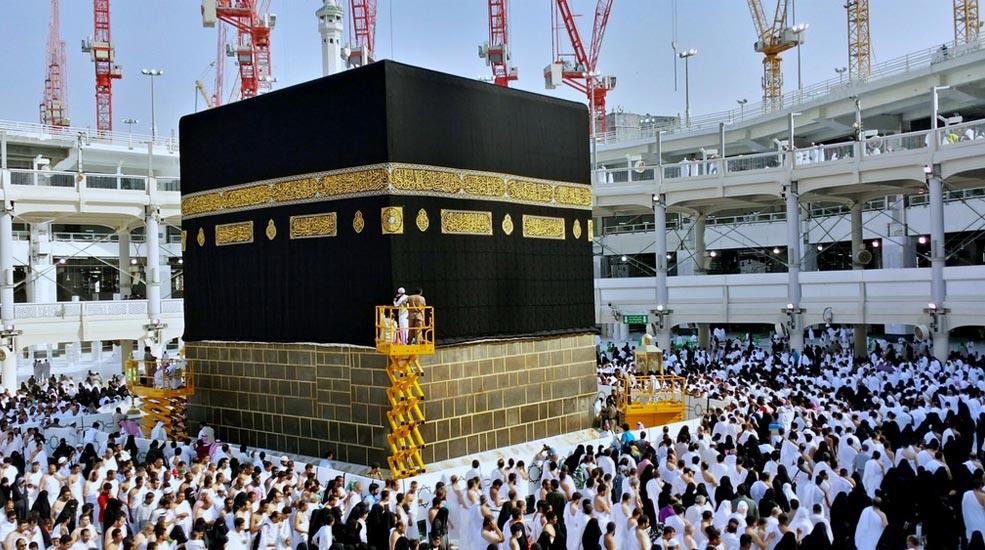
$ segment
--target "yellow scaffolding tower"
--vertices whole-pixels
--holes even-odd
[[[425,420],[421,404],[424,394],[418,378],[424,374],[418,356],[434,354],[434,315],[432,306],[377,306],[375,318],[376,332],[375,338],[377,351],[389,356],[386,371],[391,385],[386,392],[390,407],[387,417],[391,432],[387,437],[390,453],[388,464],[394,479],[401,479],[423,473],[426,469],[420,453],[425,443],[419,428]]]
[[[140,397],[140,410],[143,414],[143,432],[146,438],[158,421],[163,422],[169,440],[188,440],[186,414],[188,397],[195,393],[194,371],[191,363],[182,357],[178,358],[165,364],[158,360],[154,361],[146,360],[138,361],[130,358],[125,365],[125,377],[134,405],[136,397]]]

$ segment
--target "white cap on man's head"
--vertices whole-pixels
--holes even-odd
[[[404,294],[405,292],[405,291],[404,287],[400,287],[397,289],[397,293],[400,294]]]

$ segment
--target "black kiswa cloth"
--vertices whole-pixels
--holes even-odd
[[[268,179],[391,162],[398,162],[496,173],[581,184],[590,184],[589,143],[589,117],[585,105],[389,61],[380,62],[183,117],[180,122],[181,184],[185,194]]]
[[[588,240],[589,205],[570,207],[554,201],[429,195],[406,190],[383,189],[357,196],[323,196],[298,202],[262,203],[184,216],[185,341],[303,342],[372,345],[374,336],[374,306],[389,304],[397,287],[420,288],[436,315],[436,341],[444,344],[476,340],[569,334],[594,330],[592,245]],[[393,163],[477,172],[503,177],[583,185],[589,183],[588,112],[583,105],[385,61],[192,115],[181,119],[181,173],[183,194],[191,195],[274,180]],[[478,211],[491,215],[492,235],[444,234],[440,223],[442,209]],[[291,216],[336,213],[337,235],[329,237],[290,239]],[[523,215],[563,218],[564,240],[523,237]],[[217,246],[216,225],[252,221],[252,242]],[[381,230],[381,208],[402,207],[403,233],[385,236]],[[420,230],[414,220],[423,208],[430,226]],[[357,211],[364,221],[360,232],[353,226]],[[512,219],[512,232],[504,229],[507,214]]]

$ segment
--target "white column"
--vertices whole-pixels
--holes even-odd
[[[931,261],[931,301],[940,309],[946,308],[946,284],[944,278],[944,270],[946,257],[943,204],[943,183],[935,166],[935,172],[928,180],[930,215]],[[949,346],[949,330],[947,324],[947,315],[940,315],[937,331],[933,334],[934,356],[943,362],[947,357]]]
[[[132,281],[130,273],[130,232],[128,228],[120,228],[118,232],[119,270],[119,291],[121,299],[128,299],[131,295],[131,289]]]
[[[706,247],[705,242],[706,214],[700,214],[694,219],[693,226],[694,252],[693,262],[694,264],[694,275],[702,275],[706,273],[707,269]]]
[[[796,308],[800,308],[801,296],[801,288],[799,279],[800,269],[800,248],[801,244],[800,227],[800,208],[796,183],[792,181],[787,188],[786,193],[787,256],[788,266],[788,302]],[[804,342],[802,316],[798,314],[792,314],[793,326],[790,330],[790,350],[802,351]]]
[[[667,255],[666,209],[664,197],[660,195],[654,202],[655,250],[655,268],[656,286],[655,295],[656,305],[665,309],[669,309],[669,293],[667,283],[667,274],[668,270]],[[653,321],[657,328],[654,335],[656,338],[658,347],[669,352],[671,348],[671,335],[670,318],[663,317],[663,327],[659,328],[658,324],[661,319],[659,317]]]
[[[12,225],[13,211],[12,206],[5,202],[0,208],[0,316],[4,330],[13,330],[15,318],[14,311],[14,286],[13,281],[14,259]],[[17,385],[17,347],[15,343],[4,351],[6,356],[0,368],[0,385],[12,392],[16,391]]]
[[[148,318],[151,323],[160,318],[161,303],[160,280],[160,230],[157,206],[148,206],[145,217],[145,234],[146,256],[145,276],[148,306]]]
[[[855,259],[864,247],[863,238],[863,220],[862,216],[863,202],[858,201],[853,203],[850,210],[851,234],[851,260],[853,270],[861,270],[865,267]],[[854,338],[853,347],[855,356],[867,356],[867,338],[868,326],[865,324],[856,324],[853,328]]]
[[[51,252],[51,223],[30,224],[30,236],[29,265],[30,269],[27,287],[28,301],[38,303],[48,303],[57,301],[56,273],[53,264]]]
[[[702,213],[697,216],[693,223],[694,255],[693,259],[694,271],[694,275],[705,275],[707,272],[708,259],[706,257],[705,232],[706,226],[706,214]],[[698,346],[702,348],[708,348],[710,341],[710,327],[708,323],[698,323]]]

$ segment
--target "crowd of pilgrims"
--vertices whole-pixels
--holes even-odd
[[[710,350],[679,350],[667,356],[667,369],[686,378],[691,391],[719,403],[692,428],[631,430],[611,408],[602,408],[601,446],[579,446],[562,454],[547,445],[536,456],[500,459],[427,486],[385,479],[376,468],[362,482],[338,476],[320,481],[316,466],[210,441],[207,426],[189,443],[155,441],[142,453],[131,436],[108,425],[109,438],[95,437],[96,426],[78,430],[79,444],[44,442],[45,427],[67,425],[57,419],[127,398],[120,380],[31,380],[14,395],[0,397],[3,419],[0,423],[0,542],[6,550],[54,548],[61,550],[282,549],[322,550],[355,548],[393,550],[421,548],[475,550],[822,549],[985,548],[985,500],[981,454],[985,441],[982,395],[985,386],[982,356],[967,348],[942,363],[913,345],[875,345],[868,357],[853,357],[848,348],[830,344],[790,354],[779,339],[764,348],[745,341],[717,338]],[[629,346],[598,353],[599,375],[607,380],[637,373]],[[316,465],[331,468],[331,454]],[[121,415],[112,422],[122,427],[128,421]]]

